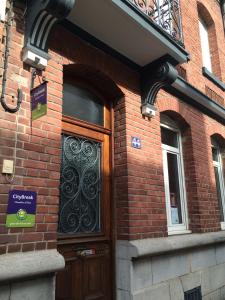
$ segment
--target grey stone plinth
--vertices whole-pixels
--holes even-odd
[[[173,236],[161,238],[151,238],[139,240],[129,241],[117,241],[120,248],[122,246],[124,251],[121,255],[125,258],[125,257],[136,258],[144,256],[152,256],[172,252],[179,250],[183,250],[198,247],[210,245],[214,245],[225,242],[225,230],[220,232],[216,232],[199,234],[189,234],[177,236]]]
[[[153,280],[152,271],[151,260],[144,258],[143,259],[135,260],[133,263],[133,268],[132,277],[133,275],[132,282],[132,289],[135,290],[141,289],[143,288],[150,287],[152,284]]]
[[[206,269],[203,271],[202,272],[202,292],[203,296],[205,296],[209,294],[222,288],[225,284],[225,264],[220,264],[222,265],[217,265]]]
[[[157,285],[150,287],[152,288],[146,288],[139,291],[133,294],[132,300],[171,300],[170,295],[169,283],[164,283],[162,284]]]
[[[175,254],[171,255],[163,255],[155,257],[152,258],[152,266],[153,280],[153,284],[161,282],[170,279],[186,274],[190,272],[190,268],[189,264],[188,255],[186,254],[173,255]]]
[[[10,285],[0,285],[0,300],[9,300],[10,298]]]
[[[190,290],[199,286],[201,286],[201,272],[197,272],[193,273],[190,273],[186,275],[180,277],[183,288],[184,292]]]
[[[180,278],[177,278],[169,281],[170,289],[170,298],[174,300],[184,300],[184,295],[183,288],[181,283]]]
[[[18,253],[6,254],[0,256],[0,282],[5,281],[12,281],[16,279],[19,279],[36,276],[39,276],[43,274],[53,273],[65,267],[65,263],[64,258],[55,250],[43,250],[41,251],[30,252]]]
[[[54,277],[42,277],[41,279],[31,280],[13,284],[11,288],[11,295],[10,300],[55,300],[55,294],[54,290],[55,288],[54,281]]]
[[[216,254],[215,247],[210,247],[206,249],[195,249],[195,251],[193,251],[191,258],[191,266],[192,272],[194,272],[208,267],[216,265]]]
[[[207,295],[203,297],[203,300],[224,300],[224,298],[221,298],[220,290],[219,290],[217,291],[216,291]]]

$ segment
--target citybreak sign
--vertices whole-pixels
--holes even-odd
[[[13,190],[9,192],[8,208],[7,213],[6,223],[6,227],[32,227],[35,225],[36,205],[36,200],[37,196],[36,192],[32,191],[27,191]]]
[[[37,119],[47,114],[47,82],[45,82],[36,87],[31,90],[31,115],[32,121]]]

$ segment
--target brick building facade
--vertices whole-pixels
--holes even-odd
[[[46,1],[41,4],[35,0],[30,3],[19,1],[6,1],[6,17],[0,22],[0,86],[2,91],[0,111],[0,170],[5,160],[12,160],[14,164],[13,174],[2,172],[0,179],[0,299],[67,299],[71,300],[92,299],[120,300],[155,299],[216,299],[225,299],[225,196],[223,167],[225,140],[225,111],[224,107],[225,73],[224,2],[215,0],[137,1],[128,0],[98,1]],[[36,191],[37,199],[35,224],[30,227],[6,227],[6,221],[10,191]],[[35,120],[31,120],[31,88],[38,86],[47,81],[47,114]]]

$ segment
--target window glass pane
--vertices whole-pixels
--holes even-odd
[[[161,127],[161,136],[162,144],[164,144],[174,147],[178,148],[178,134],[175,132],[171,130],[167,129],[163,127]]]
[[[82,138],[73,136],[63,135],[62,144],[63,142],[62,156],[61,173],[60,196],[59,228],[60,233],[74,234],[99,232],[101,228],[100,223],[100,202],[101,180],[101,143]]]
[[[223,210],[222,197],[221,188],[222,188],[221,186],[219,173],[219,169],[218,167],[214,167],[215,175],[216,184],[217,194],[218,199],[220,208],[221,221],[223,222],[224,220]]]
[[[212,148],[212,157],[213,161],[219,162],[219,156],[218,149],[217,149],[213,147]]]
[[[174,224],[181,224],[182,222],[181,202],[180,197],[179,175],[178,170],[178,160],[177,162],[178,157],[176,154],[168,153],[167,154],[168,167],[169,187],[170,199],[171,219],[171,223]]]
[[[63,114],[69,116],[73,117],[92,123],[103,126],[104,125],[103,110],[103,106],[99,98],[85,89],[72,85],[68,84],[64,84],[63,97]]]
[[[209,43],[208,30],[206,25],[203,20],[199,20],[199,28],[200,34],[201,48],[202,54],[203,66],[207,68],[210,72],[212,72],[211,59]]]

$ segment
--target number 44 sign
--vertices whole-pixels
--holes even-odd
[[[36,192],[32,191],[10,190],[9,194],[8,207],[6,221],[6,227],[32,227],[35,225],[36,205],[36,199],[37,195]]]

